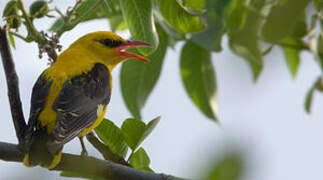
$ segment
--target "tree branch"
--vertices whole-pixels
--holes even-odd
[[[91,131],[86,137],[89,142],[103,155],[104,159],[110,161],[127,166],[131,167],[131,165],[124,160],[124,158],[117,154],[113,153],[111,149],[107,146],[99,141]]]
[[[5,73],[8,90],[8,94],[11,111],[13,121],[16,133],[16,135],[18,139],[19,145],[23,145],[24,134],[24,130],[25,130],[27,125],[26,124],[23,113],[22,108],[20,97],[18,82],[18,78],[10,49],[7,36],[7,30],[6,25],[4,28],[0,27],[0,51],[2,59],[3,66]]]
[[[185,179],[175,177],[170,175],[161,174],[157,174],[153,173],[132,168],[111,162],[97,159],[92,157],[85,157],[64,153],[63,153],[61,161],[58,166],[51,170],[60,171],[67,171],[99,177],[111,180],[118,180],[122,179],[135,180],[183,180]],[[21,162],[23,159],[23,154],[18,147],[18,145],[2,142],[0,142],[0,159],[5,161],[16,162]]]
[[[14,162],[21,162],[23,158],[23,152],[22,154],[18,146],[19,145],[12,144],[10,143],[0,142],[0,159],[5,161]]]

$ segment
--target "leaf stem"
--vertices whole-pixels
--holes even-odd
[[[33,24],[31,19],[25,8],[23,3],[22,0],[19,0],[17,1],[21,11],[22,11],[23,16],[25,20],[25,24],[29,34],[28,33],[28,37],[30,35],[33,40],[34,40],[41,45],[43,45],[47,44],[47,40],[41,36],[39,32],[38,32]]]
[[[130,167],[131,167],[131,165],[125,161],[123,157],[117,154],[113,153],[111,149],[106,145],[100,142],[95,136],[93,132],[92,132],[88,134],[87,135],[86,137],[89,142],[103,155],[104,159],[120,164]]]
[[[17,33],[10,31],[11,34],[27,42],[31,42],[33,40],[27,37],[25,37]]]
[[[310,49],[307,44],[303,43],[302,45],[296,45],[287,43],[283,43],[281,42],[279,43],[275,43],[278,45],[291,48],[302,50],[309,50]]]
[[[65,16],[64,15],[56,6],[54,9],[54,11],[55,11],[60,15],[63,20]]]

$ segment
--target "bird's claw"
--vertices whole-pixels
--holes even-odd
[[[83,137],[81,137],[79,138],[81,145],[82,149],[81,156],[84,157],[88,156],[88,153],[84,144]]]
[[[85,150],[87,149],[83,149],[81,153],[82,158],[83,157],[87,157],[88,156],[88,152]]]

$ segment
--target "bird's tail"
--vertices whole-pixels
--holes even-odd
[[[42,128],[31,132],[33,134],[29,134],[30,138],[30,139],[27,145],[27,151],[25,154],[23,162],[25,166],[31,167],[33,166],[40,165],[43,167],[50,169],[54,168],[60,162],[62,146],[57,146],[59,145],[53,146],[51,145],[51,141],[53,141],[50,135],[47,134],[46,128]]]

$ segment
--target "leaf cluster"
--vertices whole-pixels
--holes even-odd
[[[14,46],[13,35],[23,39],[28,42],[34,41],[43,46],[49,43],[54,51],[59,48],[58,41],[63,33],[72,29],[80,23],[97,19],[105,19],[109,20],[112,31],[120,31],[128,29],[132,39],[145,41],[151,44],[154,48],[139,48],[132,50],[152,58],[152,63],[146,63],[131,61],[124,63],[120,74],[122,95],[128,109],[135,118],[142,119],[141,111],[157,82],[161,72],[163,63],[168,47],[172,47],[182,40],[186,44],[182,47],[180,59],[180,70],[183,84],[188,95],[197,108],[205,115],[211,119],[217,120],[216,114],[217,110],[217,92],[215,70],[211,60],[211,53],[222,51],[222,37],[227,34],[232,52],[245,59],[250,66],[254,80],[257,80],[263,68],[263,58],[276,46],[281,48],[285,56],[286,62],[293,77],[297,75],[298,67],[300,63],[300,52],[304,51],[310,51],[321,60],[322,39],[320,34],[317,39],[318,31],[317,22],[321,21],[321,8],[322,4],[320,0],[313,0],[316,10],[312,15],[312,22],[305,21],[310,13],[305,11],[311,0],[253,0],[249,1],[243,0],[205,0],[201,1],[193,0],[143,0],[139,1],[129,0],[77,0],[74,6],[63,12],[56,7],[51,8],[49,1],[37,0],[31,5],[28,13],[24,8],[22,0],[11,0],[6,5],[3,15],[10,28],[19,30],[21,21],[27,28],[29,34],[25,37],[14,32],[10,32],[10,40]],[[49,29],[56,36],[50,37],[41,31],[36,30],[32,20],[53,17],[55,12],[59,17]],[[48,49],[40,48],[40,54],[46,51],[49,55],[53,52],[48,53]]]
[[[158,123],[161,117],[157,117],[146,124],[142,121],[137,119],[131,118],[125,120],[120,128],[111,121],[105,118],[101,123],[95,130],[96,133],[105,146],[110,148],[113,153],[122,158],[126,158],[127,156],[127,161],[131,167],[142,170],[152,172],[154,171],[150,167],[150,159],[147,153],[143,147],[139,147],[140,145],[154,129]],[[85,175],[81,173],[74,173],[66,171],[61,172],[61,176],[72,177],[82,177],[94,179],[92,176]],[[131,151],[130,155],[128,155],[129,148]]]
[[[322,30],[323,18],[323,0],[139,0],[76,0],[74,6],[69,8],[64,12],[56,7],[52,7],[49,1],[37,0],[26,10],[22,0],[12,0],[7,3],[2,16],[11,30],[9,34],[10,43],[14,46],[14,36],[28,42],[35,42],[39,44],[41,54],[45,51],[54,62],[56,51],[60,49],[59,40],[62,34],[71,30],[81,23],[97,19],[108,19],[112,31],[122,31],[128,29],[132,39],[144,41],[150,43],[154,48],[138,48],[133,50],[146,56],[151,59],[151,63],[144,63],[136,61],[128,61],[122,64],[120,78],[122,95],[128,109],[135,119],[127,119],[120,129],[109,120],[105,120],[96,130],[100,139],[116,153],[124,157],[129,147],[132,151],[128,161],[134,166],[141,169],[149,169],[149,158],[142,148],[137,149],[140,143],[148,134],[153,125],[143,123],[141,111],[159,78],[167,50],[174,47],[178,42],[183,42],[180,53],[179,65],[181,80],[187,95],[195,105],[206,117],[217,121],[217,89],[215,71],[212,60],[212,53],[222,52],[222,38],[227,35],[228,41],[228,46],[234,54],[246,60],[250,68],[254,80],[259,79],[264,65],[264,57],[269,54],[274,47],[280,48],[285,57],[286,63],[293,78],[296,78],[301,58],[301,53],[305,51],[310,52],[317,61],[321,69],[323,68],[323,34]],[[33,22],[46,18],[57,18],[49,30],[54,35],[49,37],[45,31],[40,31],[35,27]],[[314,91],[322,91],[323,83],[322,78],[318,76],[318,79],[309,90],[305,104],[305,108],[309,113]],[[23,24],[27,28],[28,34],[24,35],[19,34],[19,30]]]

